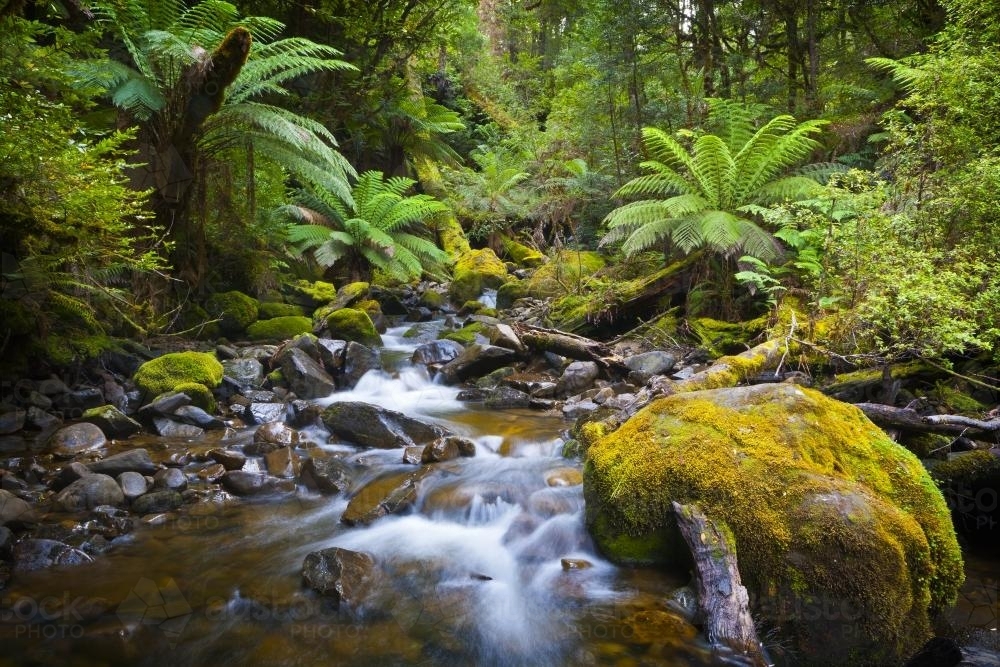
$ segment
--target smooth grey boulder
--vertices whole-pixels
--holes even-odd
[[[105,474],[93,474],[82,477],[69,485],[57,494],[54,499],[54,505],[66,511],[75,511],[88,510],[103,505],[117,506],[123,504],[125,499],[124,493],[115,479]]]
[[[110,456],[102,460],[91,463],[87,466],[91,472],[117,477],[120,473],[131,471],[146,475],[152,475],[159,468],[152,461],[147,450],[138,448]]]
[[[13,524],[22,525],[34,523],[37,518],[35,513],[30,504],[8,491],[0,489],[0,526],[5,526],[8,524]]]
[[[574,361],[568,365],[562,374],[557,384],[557,392],[567,395],[575,394],[590,387],[596,381],[600,374],[600,370],[597,364],[591,361]]]
[[[104,447],[107,443],[107,438],[102,430],[96,425],[89,423],[76,423],[64,427],[55,432],[48,441],[48,446],[54,457],[61,458],[71,458],[83,452],[92,451]]]

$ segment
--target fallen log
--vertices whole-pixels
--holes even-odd
[[[749,595],[741,580],[734,548],[724,531],[695,505],[683,505],[675,501],[671,504],[676,514],[678,527],[690,550],[695,564],[695,580],[699,613],[702,619],[705,634],[710,644],[726,646],[749,657],[754,665],[766,666],[771,664],[759,639],[749,609]]]
[[[600,342],[571,333],[514,322],[512,326],[523,344],[533,350],[540,352],[552,352],[570,358],[585,361],[593,361],[601,368],[624,374],[628,374],[628,369],[621,360],[614,355],[609,347]]]
[[[962,436],[972,439],[984,439],[995,440],[1000,437],[1000,419],[985,421],[958,415],[920,415],[916,410],[872,403],[857,403],[855,404],[872,422],[881,427],[913,432],[936,433],[947,435]]]

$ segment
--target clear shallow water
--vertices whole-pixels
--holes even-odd
[[[431,384],[425,372],[399,362],[417,343],[402,337],[402,327],[384,336],[397,370],[368,374],[355,389],[317,402],[361,400],[441,423],[476,442],[477,456],[439,464],[419,482],[416,501],[409,514],[384,518],[367,527],[349,528],[340,522],[348,497],[324,497],[303,488],[259,499],[233,499],[202,482],[205,501],[136,525],[136,530],[91,564],[19,575],[3,593],[0,664],[153,665],[624,665],[684,665],[739,664],[712,652],[690,634],[668,603],[671,592],[684,583],[652,571],[632,571],[612,566],[596,554],[584,527],[580,464],[561,458],[563,420],[526,411],[489,411],[456,402],[457,389]],[[372,587],[355,608],[340,610],[302,584],[301,565],[307,553],[332,546],[367,552],[379,565]],[[309,430],[302,454],[339,455],[365,467],[352,489],[379,477],[417,470],[402,462],[402,450],[358,450],[342,443],[327,444],[325,431]],[[150,438],[141,442],[159,458],[216,445]]]

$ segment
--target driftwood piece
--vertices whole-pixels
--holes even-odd
[[[923,416],[911,408],[902,408],[872,403],[857,403],[856,406],[873,422],[880,427],[915,432],[925,432],[967,437],[973,439],[989,439],[994,440],[1000,437],[1000,419],[985,421],[957,415],[939,415]]]
[[[699,612],[702,617],[705,635],[711,644],[721,644],[750,657],[754,664],[764,666],[770,663],[760,642],[749,609],[749,594],[741,582],[734,547],[723,530],[711,520],[695,505],[683,505],[675,501],[673,505],[679,529],[691,552],[696,567],[695,578]]]
[[[538,352],[551,352],[577,360],[592,361],[605,370],[611,370],[624,374],[629,371],[621,360],[615,357],[608,346],[600,342],[567,332],[528,325],[521,323],[516,323],[512,325],[523,344]]]

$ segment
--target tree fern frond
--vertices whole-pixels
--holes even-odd
[[[180,34],[185,32],[192,33],[198,31],[210,30],[224,35],[239,18],[238,9],[232,4],[223,0],[202,0],[185,10],[168,28],[171,32]]]
[[[821,186],[813,179],[805,176],[790,176],[770,182],[756,191],[756,201],[767,204],[801,200],[814,195]]]
[[[690,169],[692,160],[687,150],[675,139],[663,131],[656,128],[643,128],[642,133],[644,145],[649,155],[654,160],[674,168],[683,166]]]
[[[715,207],[724,206],[729,194],[731,179],[734,162],[725,143],[717,136],[708,134],[698,138],[693,146],[694,155],[691,165],[691,172],[697,180],[704,197]]]
[[[320,245],[329,239],[332,231],[330,227],[312,222],[324,219],[313,211],[297,206],[282,206],[280,211],[289,217],[304,221],[308,224],[297,224],[289,227],[286,235],[288,242],[307,249]]]
[[[612,195],[617,198],[636,196],[647,196],[651,195],[664,196],[675,194],[691,193],[697,190],[684,177],[661,163],[643,162],[642,167],[648,169],[657,169],[656,173],[637,177],[626,183]]]

